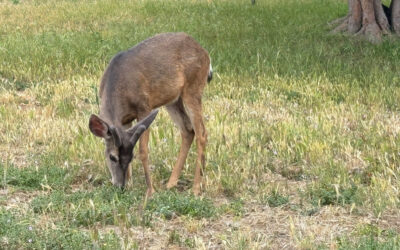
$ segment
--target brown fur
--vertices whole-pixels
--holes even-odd
[[[119,129],[122,128],[126,129],[130,127],[133,120],[137,119],[139,121],[148,115],[152,110],[165,105],[169,113],[182,132],[182,144],[178,158],[166,188],[175,187],[195,135],[196,137],[198,158],[196,166],[193,190],[195,194],[199,194],[201,185],[201,178],[205,164],[204,153],[207,135],[202,116],[202,94],[209,75],[210,61],[208,53],[191,37],[184,33],[163,33],[150,38],[144,41],[127,51],[117,54],[111,61],[105,72],[101,81],[100,92],[101,103],[100,118]],[[154,191],[151,180],[148,164],[148,147],[149,133],[147,129],[140,138],[140,159],[143,165],[148,189],[146,194],[151,195]],[[106,147],[112,147],[111,143],[106,143]]]

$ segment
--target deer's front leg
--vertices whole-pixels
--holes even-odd
[[[148,197],[152,196],[152,195],[155,191],[152,184],[151,175],[148,162],[148,149],[149,133],[149,129],[147,129],[142,135],[140,138],[139,152],[139,156],[143,166],[144,170],[145,178],[147,186],[147,190],[146,195]]]

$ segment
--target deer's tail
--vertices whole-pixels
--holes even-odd
[[[207,82],[210,82],[212,79],[213,75],[213,71],[211,63],[211,60],[210,62],[208,75]]]

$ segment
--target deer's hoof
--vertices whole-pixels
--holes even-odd
[[[147,198],[151,198],[152,196],[155,192],[154,188],[149,188],[148,190],[147,188],[146,195]]]
[[[177,180],[173,181],[169,180],[166,186],[167,189],[170,189],[177,186],[178,181]]]
[[[201,192],[200,187],[198,187],[194,186],[193,189],[193,193],[195,196],[199,196]]]

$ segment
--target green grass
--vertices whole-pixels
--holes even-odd
[[[52,215],[55,219],[60,218],[63,223],[75,227],[83,226],[88,227],[99,223],[103,225],[118,225],[124,222],[127,226],[140,224],[138,208],[141,201],[137,198],[138,194],[134,192],[122,192],[114,188],[106,187],[102,187],[90,192],[78,191],[70,194],[62,191],[55,191],[48,195],[39,196],[32,200],[31,207],[34,213]]]
[[[119,248],[120,246],[119,239],[115,233],[111,232],[103,233],[100,238],[98,234],[95,230],[83,231],[78,228],[72,228],[61,225],[44,225],[35,221],[31,214],[27,214],[23,217],[14,214],[1,208],[0,213],[0,247],[7,249],[25,248],[34,249],[67,249],[98,248],[102,249]]]
[[[72,1],[0,0],[0,207],[0,248],[166,248],[172,246],[195,248],[279,248],[283,246],[295,248],[329,247],[369,249],[398,247],[399,227],[393,222],[400,221],[400,150],[400,47],[398,38],[386,38],[382,44],[374,45],[345,36],[330,35],[326,23],[347,13],[346,1],[290,0],[286,1],[260,0],[254,6],[248,1],[233,0],[167,1]],[[103,142],[89,133],[88,120],[90,114],[99,112],[98,86],[102,73],[112,56],[157,33],[182,30],[193,36],[210,53],[215,73],[213,81],[207,85],[204,95],[204,111],[208,136],[204,192],[199,199],[184,191],[165,191],[165,186],[179,151],[180,135],[165,111],[161,111],[152,127],[150,139],[150,161],[156,193],[152,200],[144,200],[145,184],[141,165],[136,158],[133,162],[133,178],[124,192],[110,186],[110,176],[105,165]],[[197,151],[193,145],[181,178],[187,185],[182,189],[191,188]],[[379,225],[372,235],[359,230],[369,225],[371,219]]]
[[[339,247],[339,249],[396,249],[400,248],[400,239],[399,235],[395,232],[389,230],[383,230],[373,225],[366,225],[358,229],[357,235],[358,233],[358,240],[354,242],[348,239],[348,237],[344,237],[337,239]]]
[[[76,168],[59,168],[54,166],[50,166],[42,165],[38,167],[29,167],[21,169],[14,166],[8,166],[7,168],[2,164],[0,164],[0,171],[4,174],[3,181],[0,185],[0,187],[5,188],[8,186],[23,190],[31,190],[54,189],[64,189],[69,187],[69,185],[73,183],[77,170]]]
[[[214,206],[211,201],[205,198],[197,198],[192,195],[186,196],[178,193],[172,192],[164,192],[155,195],[149,202],[146,207],[149,212],[162,217],[166,219],[171,219],[175,216],[185,215],[197,218],[208,218],[212,217],[216,214],[216,210]]]
[[[267,204],[271,207],[277,207],[282,206],[288,203],[289,201],[289,197],[285,195],[279,193],[277,190],[273,190],[269,195],[263,195],[261,201],[262,202]]]

